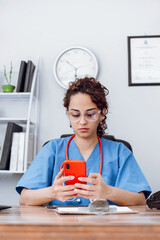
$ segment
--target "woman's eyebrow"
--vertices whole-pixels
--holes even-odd
[[[86,112],[89,111],[98,109],[96,108],[89,108],[91,109],[87,109]],[[80,112],[79,110],[75,109],[71,109],[69,110]]]
[[[89,108],[91,109],[87,109],[86,111],[96,110],[98,108]]]
[[[69,110],[80,112],[79,110],[75,109],[71,109]]]

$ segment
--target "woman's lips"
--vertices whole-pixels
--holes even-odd
[[[88,131],[88,128],[79,128],[79,131],[84,132]]]

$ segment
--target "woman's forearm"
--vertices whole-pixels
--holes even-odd
[[[143,192],[137,193],[129,191],[124,190],[116,187],[111,186],[105,183],[102,177],[99,173],[91,173],[90,172],[89,177],[79,177],[80,181],[89,183],[91,184],[86,184],[76,183],[75,186],[76,186],[75,191],[77,195],[88,199],[106,199],[111,201],[117,204],[122,206],[127,205],[127,206],[132,205],[144,205],[145,203],[145,197]]]
[[[137,193],[132,192],[128,191],[119,188],[108,186],[110,187],[110,191],[106,194],[106,198],[111,201],[117,204],[122,206],[127,205],[129,206],[134,205],[144,205],[145,203],[145,197],[143,192]]]
[[[136,193],[128,191],[118,188],[107,185],[107,189],[106,194],[103,195],[103,198],[105,198],[117,204],[122,206],[125,205],[144,205],[145,203],[145,197],[143,193],[144,192]],[[50,186],[46,188],[33,190],[27,189],[24,188],[21,193],[20,200],[20,205],[42,205],[47,203],[55,199],[55,195],[52,190]]]
[[[47,187],[47,188],[32,190],[24,188],[21,193],[20,200],[20,205],[42,205],[51,201],[54,200],[54,197],[51,198],[50,189],[50,187]]]

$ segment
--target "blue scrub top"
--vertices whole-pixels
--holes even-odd
[[[103,158],[102,177],[106,184],[129,191],[138,193],[143,191],[146,198],[148,197],[151,192],[151,189],[147,181],[134,157],[132,153],[124,144],[101,138],[103,153]],[[19,181],[16,187],[17,191],[20,195],[23,188],[32,189],[39,189],[48,187],[52,185],[56,176],[60,170],[60,166],[66,159],[66,146],[68,141],[70,137],[65,138],[54,139],[44,146],[37,155],[28,169]],[[87,170],[87,177],[91,173],[99,173],[100,165],[100,148],[98,142],[93,151],[86,162]],[[69,146],[69,152],[68,152],[70,160],[84,160],[84,159],[74,141],[74,139],[72,139]],[[90,204],[90,200],[79,196],[80,202],[62,202],[58,200],[54,200],[49,203],[51,205],[57,205],[61,206],[68,205],[75,205],[82,206]]]

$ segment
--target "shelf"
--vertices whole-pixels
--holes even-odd
[[[4,123],[13,122],[21,124],[26,124],[27,123],[27,119],[25,118],[0,118],[0,123]],[[31,125],[34,125],[32,124],[34,123],[30,122]]]
[[[38,96],[39,90],[38,92],[39,87],[38,78],[38,62],[35,68],[33,77],[32,81],[31,92],[20,92],[6,93],[0,92],[0,102],[4,102],[1,104],[3,108],[2,112],[0,115],[0,125],[6,125],[11,122],[22,126],[25,133],[25,137],[24,158],[24,171],[20,171],[0,170],[0,174],[3,174],[9,176],[15,174],[23,174],[26,170],[28,166],[28,160],[32,161],[36,154],[37,134],[37,120],[38,114],[37,116],[38,104]],[[34,133],[34,142],[31,148],[29,141],[30,133]],[[5,130],[4,126],[2,127],[3,133],[0,132],[1,137],[3,142],[4,142],[5,138]],[[13,108],[14,112],[13,114],[7,109],[8,105]],[[30,155],[29,155],[32,150],[33,147],[33,155],[32,159],[29,159]],[[20,112],[23,107],[25,111]],[[32,118],[32,123],[31,121]]]
[[[16,93],[0,93],[0,100],[6,100],[4,101],[9,100],[20,100],[18,99],[25,100],[29,100],[29,99],[31,95],[31,93],[29,92],[22,92],[18,93],[14,92]],[[33,100],[35,100],[35,96],[33,96]]]
[[[0,173],[9,174],[24,174],[24,171],[16,171],[4,170],[0,170]]]

